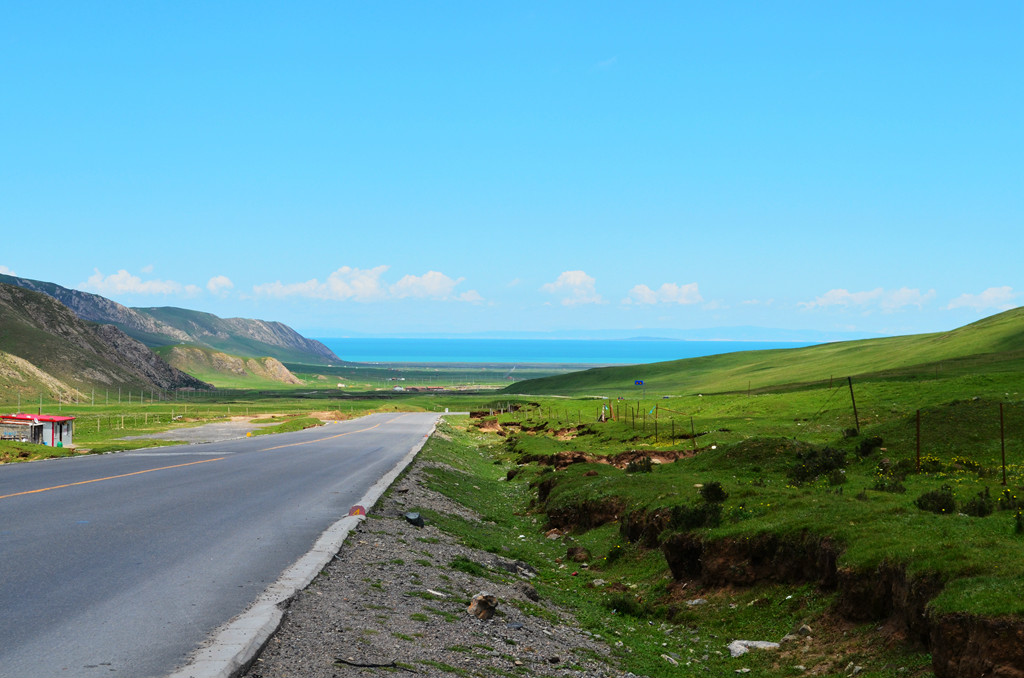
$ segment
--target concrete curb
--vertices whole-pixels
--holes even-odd
[[[247,610],[217,630],[206,645],[192,654],[186,665],[170,674],[167,678],[235,678],[245,672],[278,628],[283,618],[285,604],[309,584],[337,554],[351,530],[365,518],[361,516],[345,516],[322,533],[310,551],[283,572],[279,579],[269,586]],[[431,430],[386,474],[371,487],[358,503],[369,510],[413,460],[436,429],[439,416]]]

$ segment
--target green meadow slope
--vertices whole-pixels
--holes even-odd
[[[1024,370],[1024,310],[1023,306],[947,332],[823,344],[804,348],[741,352],[643,365],[598,368],[566,375],[521,381],[504,389],[510,393],[580,395],[635,395],[635,380],[643,380],[648,393],[667,394],[718,393],[774,388],[791,384],[806,384],[850,376],[897,377],[907,374],[940,373],[946,376],[976,372],[1003,372]]]

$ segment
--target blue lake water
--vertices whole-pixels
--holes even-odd
[[[560,363],[601,365],[650,363],[734,352],[808,346],[814,342],[698,341],[656,340],[467,339],[355,338],[320,338],[319,340],[345,361],[371,363],[496,363],[505,364]]]

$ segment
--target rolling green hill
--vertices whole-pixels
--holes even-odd
[[[504,390],[511,393],[578,395],[632,395],[638,389],[634,380],[643,380],[648,392],[661,394],[712,393],[776,388],[785,385],[828,381],[834,377],[873,375],[877,377],[898,376],[911,370],[918,373],[932,371],[948,375],[976,371],[983,366],[986,372],[1024,370],[1024,310],[1023,306],[947,332],[832,343],[802,348],[741,352],[643,365],[598,368],[566,375],[518,382]]]

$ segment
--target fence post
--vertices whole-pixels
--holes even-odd
[[[919,408],[916,412],[916,472],[920,474],[920,411]]]
[[[857,412],[852,383],[852,377],[848,376],[848,380],[849,388],[851,395],[851,399],[855,420],[855,424],[856,430],[858,434],[860,433],[859,418]]]
[[[1000,419],[1001,454],[1002,462],[1002,485],[1007,486],[1006,470],[1005,447],[1004,415],[1003,403],[1001,401],[999,405]]]

